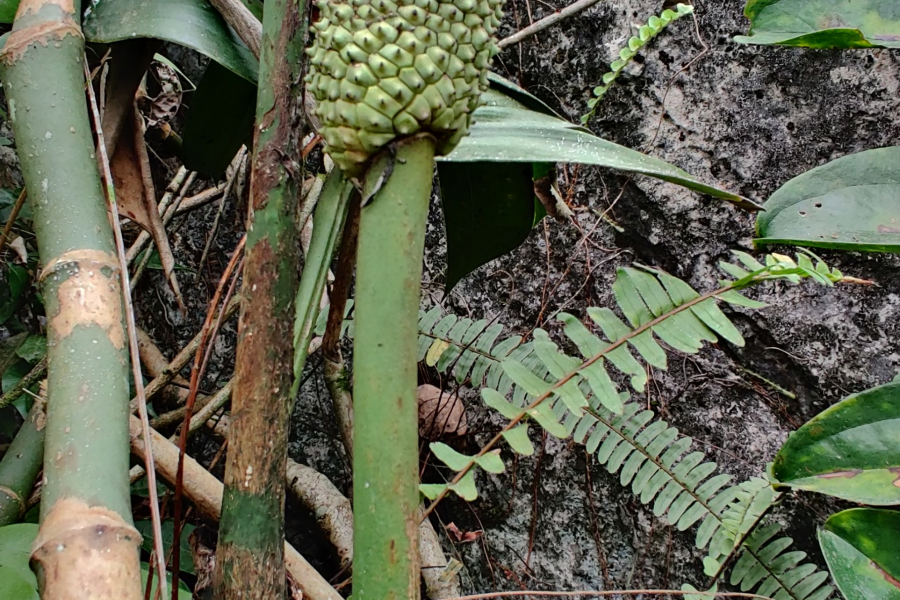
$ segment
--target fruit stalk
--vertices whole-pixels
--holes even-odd
[[[435,142],[427,134],[399,143],[392,176],[360,214],[358,251],[356,321],[354,360],[354,416],[355,420],[353,465],[354,537],[353,596],[359,600],[413,600],[419,598],[418,507],[418,408],[416,394],[419,295],[427,214],[431,192]]]

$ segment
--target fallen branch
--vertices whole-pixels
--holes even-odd
[[[192,458],[186,455],[183,462],[184,474],[184,491],[186,496],[205,517],[218,521],[223,493],[223,484]],[[342,600],[341,595],[289,544],[285,542],[285,568],[301,587],[305,598],[312,600]],[[174,486],[178,467],[179,449],[155,430],[151,430],[149,445],[154,455],[157,471],[170,485]],[[141,435],[141,427],[138,419],[130,417],[130,435],[132,452],[142,459],[147,447]]]
[[[515,44],[548,28],[597,4],[600,0],[578,0],[572,4],[540,20],[510,36],[499,41],[498,46],[501,50],[511,45]]]
[[[262,34],[262,27],[261,23],[240,0],[210,0],[211,4],[217,9],[225,20],[233,29],[258,60],[260,56],[260,46]]]
[[[326,476],[309,467],[288,459],[286,470],[287,485],[294,494],[315,516],[319,525],[326,534],[337,552],[342,568],[351,565],[353,556],[353,516],[351,503]]]

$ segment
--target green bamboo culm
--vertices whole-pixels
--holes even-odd
[[[242,307],[239,323],[235,381],[216,566],[216,597],[223,599],[280,599],[286,597],[284,558],[284,525],[285,475],[290,412],[292,404],[292,334],[299,254],[297,214],[300,185],[284,159],[285,155],[299,161],[301,131],[294,119],[301,94],[297,88],[304,38],[301,18],[304,8],[302,0],[268,0],[264,7],[256,120],[257,124],[251,174],[250,211],[243,276]]]
[[[21,0],[11,33],[0,55],[3,83],[23,174],[34,216],[33,221],[43,268],[40,276],[47,317],[48,347],[48,398],[40,529],[32,551],[43,599],[139,600],[142,596],[139,563],[140,535],[132,525],[130,504],[128,407],[129,399],[129,362],[123,315],[122,289],[113,236],[99,176],[85,98],[84,39],[80,29],[80,1],[67,0]]]
[[[29,413],[0,462],[0,526],[16,523],[25,513],[28,496],[33,487],[41,467],[44,445],[44,431],[46,423],[45,404],[42,399],[37,399]]]
[[[358,244],[354,362],[354,449],[353,458],[354,542],[353,597],[362,600],[411,600],[419,598],[418,529],[418,445],[417,354],[419,300],[426,221],[431,194],[435,141],[426,135],[399,142],[392,176],[361,213]]]

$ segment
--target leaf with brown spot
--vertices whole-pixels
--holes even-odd
[[[792,487],[826,494],[856,502],[884,506],[900,504],[900,448],[896,442],[900,437],[900,382],[895,382],[852,395],[816,416],[789,437],[776,456],[772,468],[772,475],[779,483]]]
[[[819,542],[833,577],[845,598],[856,599],[900,600],[900,555],[896,550],[896,541],[900,531],[900,513],[892,510],[859,508],[842,511],[830,517],[819,532]]]

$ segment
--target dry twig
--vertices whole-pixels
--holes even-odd
[[[599,0],[578,0],[572,4],[534,23],[512,35],[499,41],[498,46],[502,50],[511,45],[517,43],[591,7],[599,2]]]
[[[0,237],[0,252],[1,254],[8,240],[9,235],[27,196],[26,189],[23,188],[18,197],[14,205]]]

